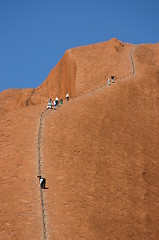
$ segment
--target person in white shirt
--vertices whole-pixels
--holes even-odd
[[[54,110],[56,110],[56,101],[54,100],[53,102],[54,106]]]
[[[109,86],[110,85],[110,81],[108,77],[107,79],[107,85]]]
[[[67,92],[66,97],[66,101],[69,101],[69,94]]]

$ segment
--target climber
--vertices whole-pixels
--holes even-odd
[[[54,99],[53,103],[54,107],[54,110],[56,110],[56,101]]]
[[[112,76],[111,77],[111,83],[114,83],[114,78],[116,77]]]
[[[69,94],[67,92],[66,97],[66,101],[69,101]]]
[[[48,102],[47,109],[52,109],[52,99],[50,98],[46,101]]]
[[[56,97],[55,100],[57,107],[59,102],[58,100],[58,97]]]
[[[60,104],[63,104],[63,99],[61,97]]]
[[[39,179],[39,181],[41,189],[45,189],[46,181],[46,179],[41,176],[37,176]]]
[[[110,81],[108,77],[107,79],[107,85],[109,86],[110,85]]]
[[[52,99],[50,98],[46,101],[49,103],[53,102],[52,101]]]

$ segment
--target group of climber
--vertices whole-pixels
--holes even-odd
[[[47,101],[48,102],[47,109],[55,109],[56,111],[56,106],[60,105],[58,104],[63,104],[63,100],[61,97],[60,102],[57,96],[55,99],[56,100],[52,100],[50,97]],[[45,178],[41,176],[37,176],[39,179],[40,188],[43,189],[47,188],[46,187],[46,180]],[[66,101],[69,101],[69,95],[67,92],[66,97]]]
[[[50,97],[47,101],[48,102],[47,109],[52,109],[56,110],[56,106],[60,105],[58,104],[63,104],[63,100],[61,97],[60,102],[57,96],[55,99],[56,100],[52,100]],[[66,101],[69,101],[69,95],[67,92],[66,97]]]
[[[107,78],[107,85],[109,86],[114,83],[114,78],[116,77],[112,76],[111,75],[111,79]]]

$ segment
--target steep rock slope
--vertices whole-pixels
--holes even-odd
[[[3,100],[2,108],[6,110],[10,110],[12,108],[19,108],[31,105],[35,105],[43,103],[50,97],[54,98],[56,96],[64,98],[67,92],[69,92],[70,96],[74,97],[90,91],[106,83],[106,79],[112,75],[113,75],[117,78],[130,75],[131,64],[129,60],[130,54],[131,45],[120,41],[116,39],[111,39],[109,41],[97,44],[93,44],[88,46],[71,49],[67,50],[62,58],[56,66],[52,70],[49,74],[45,81],[36,89],[19,89],[7,91],[2,92],[0,96],[0,101]],[[121,66],[125,66],[124,68]]]
[[[159,152],[158,148],[159,140],[159,99],[158,62],[153,61],[158,57],[155,45],[149,45],[136,46],[133,54],[135,69],[135,76],[125,80],[117,81],[109,87],[102,88],[74,99],[57,112],[51,112],[45,119],[43,151],[43,169],[44,173],[47,177],[49,190],[45,194],[45,202],[48,215],[48,221],[47,226],[50,239],[126,239],[153,239],[157,239],[159,234],[158,223],[159,225],[159,215],[158,204],[159,196],[158,192],[159,186],[159,167],[158,160]],[[122,65],[121,72],[125,70],[131,71],[131,68],[127,69],[127,65]]]
[[[110,41],[78,48],[70,49],[66,51],[63,57],[54,69],[50,73],[48,77],[40,87],[36,90],[34,96],[31,98],[35,100],[37,95],[40,95],[42,99],[46,99],[46,97],[50,96],[54,97],[56,96],[61,97],[65,97],[67,91],[69,92],[71,97],[77,96],[99,87],[101,85],[105,84],[107,77],[111,75],[115,75],[117,79],[123,76],[125,76],[130,74],[131,65],[130,64],[129,57],[131,45],[129,44],[125,44],[116,39],[109,40]],[[122,67],[124,64],[125,68]]]
[[[38,130],[40,117],[46,106],[47,97],[64,97],[67,91],[71,96],[71,101],[66,103],[56,111],[47,111],[43,122],[42,143],[41,147],[42,155],[42,174],[47,178],[47,188],[44,192],[44,200],[46,217],[47,239],[54,239],[145,239],[158,239],[159,233],[158,229],[159,219],[158,205],[159,173],[158,156],[159,132],[158,128],[159,122],[159,45],[150,45],[150,44],[135,46],[113,39],[107,42],[68,50],[58,64],[50,73],[47,79],[36,89],[8,90],[0,93],[0,131],[1,135],[0,144],[1,153],[0,158],[0,170],[2,182],[0,193],[0,238],[5,239],[39,239],[43,237],[43,232],[40,195],[37,178],[38,170]],[[116,77],[115,83],[108,87],[105,79],[112,74]],[[130,54],[131,48],[135,67],[134,78]]]
[[[1,177],[0,200],[0,239],[8,240],[11,239],[40,239],[42,235],[43,229],[41,217],[41,210],[40,195],[36,176],[38,172],[37,140],[38,128],[37,127],[42,109],[42,107],[31,106],[27,108],[18,109],[14,110],[14,108],[9,111],[1,111],[0,126],[0,173]]]

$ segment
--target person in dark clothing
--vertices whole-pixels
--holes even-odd
[[[45,189],[46,181],[46,179],[41,176],[37,176],[39,179],[39,181],[41,189]]]

